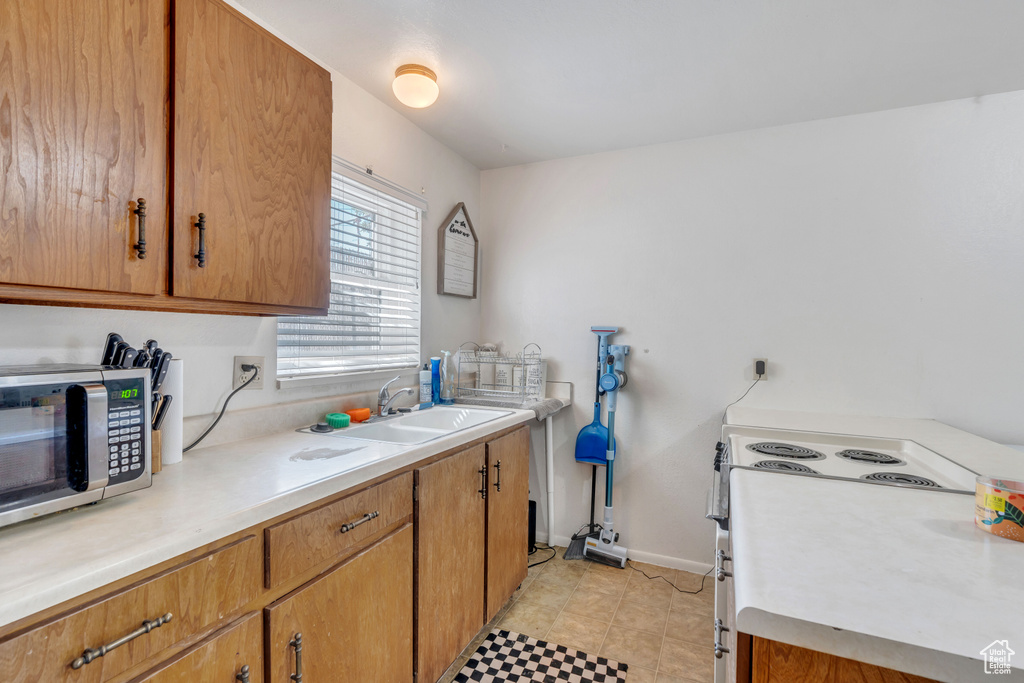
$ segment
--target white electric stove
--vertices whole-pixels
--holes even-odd
[[[729,530],[729,471],[743,469],[763,473],[764,477],[791,476],[814,477],[848,481],[853,485],[876,485],[931,490],[937,495],[973,495],[977,473],[911,440],[740,426],[725,426],[715,454],[713,485],[709,492],[707,517],[717,522],[716,546],[715,637],[715,683],[733,683],[736,679],[736,648],[740,645],[736,637],[731,576],[732,551]]]

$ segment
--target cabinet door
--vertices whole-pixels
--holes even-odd
[[[529,428],[525,427],[487,444],[488,479],[487,520],[487,548],[486,621],[493,618],[527,575],[528,552]]]
[[[132,683],[235,683],[241,679],[249,683],[263,683],[263,647],[261,614],[257,612],[248,615],[204,641],[182,657],[174,659],[171,663],[158,668]],[[249,678],[238,678],[247,674]]]
[[[291,306],[326,311],[329,298],[329,224],[332,94],[329,73],[218,0],[177,0],[175,4],[173,295],[180,297]],[[204,267],[198,267],[199,231],[195,224],[200,213],[205,214]]]
[[[169,57],[169,0],[93,0],[3,0],[0,9],[0,283],[157,295],[165,288],[167,273],[167,201]],[[132,246],[138,241],[138,221],[132,212],[139,197],[146,199],[146,256],[141,260]]]
[[[485,490],[485,447],[481,444],[416,470],[417,643],[416,669],[419,681],[436,681],[484,625],[484,543],[486,502],[479,490]]]
[[[289,681],[300,661],[303,680],[342,683],[408,683],[412,678],[413,598],[413,532],[409,524],[275,603],[266,609],[268,671],[269,681]],[[294,645],[297,634],[301,634],[301,653]]]

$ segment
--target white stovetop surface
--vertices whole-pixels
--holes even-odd
[[[0,626],[7,624],[254,525],[493,432],[534,419],[534,411],[504,410],[496,420],[414,447],[290,431],[196,450],[186,454],[182,463],[168,466],[153,478],[153,487],[73,510],[0,529]]]
[[[974,527],[973,497],[962,495],[735,469],[731,476],[731,522],[738,629],[744,632],[945,681],[990,680],[983,670],[980,651],[995,640],[1006,640],[1018,653],[1012,674],[1001,680],[1024,680],[1024,630],[1024,544],[992,536]],[[729,424],[911,440],[981,473],[1024,479],[1024,454],[931,420],[849,417],[732,407],[726,416]]]

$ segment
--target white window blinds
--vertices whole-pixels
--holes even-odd
[[[332,182],[331,221],[331,297],[329,313],[325,316],[280,317],[278,324],[278,378],[321,376],[389,369],[418,367],[420,334],[420,274],[421,208],[396,196],[406,192],[368,178],[366,183],[355,180],[345,164],[336,159]]]

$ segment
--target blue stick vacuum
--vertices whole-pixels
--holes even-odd
[[[606,449],[606,497],[602,528],[599,537],[588,537],[585,542],[584,557],[623,568],[626,564],[628,551],[625,547],[617,545],[618,535],[613,528],[613,495],[614,461],[616,456],[615,439],[615,417],[618,393],[627,383],[627,376],[625,372],[625,360],[631,350],[628,345],[607,345],[607,335],[601,335],[601,351],[599,355],[603,360],[604,371],[600,377],[599,384],[607,399],[608,421]]]

